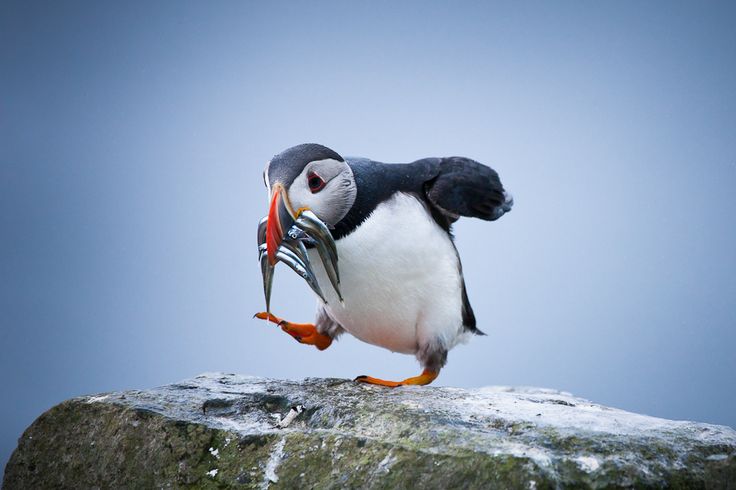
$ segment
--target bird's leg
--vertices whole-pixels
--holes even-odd
[[[282,330],[292,336],[294,339],[303,344],[314,345],[319,350],[325,350],[332,344],[332,338],[317,331],[315,325],[306,323],[293,323],[282,319],[272,314],[261,312],[253,316],[263,320],[267,320],[281,327]]]
[[[439,370],[435,372],[425,369],[421,375],[408,378],[400,382],[383,380],[381,379],[363,375],[355,378],[355,381],[364,383],[391,387],[395,387],[407,385],[428,385],[439,376]]]

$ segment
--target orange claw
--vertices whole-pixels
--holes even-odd
[[[381,379],[363,375],[355,378],[355,381],[364,383],[390,387],[395,387],[407,385],[428,385],[439,376],[439,372],[430,371],[425,369],[421,375],[408,378],[400,382],[383,380]]]
[[[278,324],[283,320],[275,315],[264,312],[259,312],[254,315],[254,318],[265,320],[267,319],[273,323]]]
[[[317,331],[315,325],[306,323],[291,323],[276,316],[265,312],[260,312],[253,316],[260,319],[269,321],[280,326],[282,330],[290,335],[301,344],[314,345],[319,350],[325,350],[332,344],[332,338]]]

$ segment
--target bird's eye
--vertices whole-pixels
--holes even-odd
[[[314,172],[310,171],[307,176],[309,188],[312,193],[318,192],[323,189],[326,183],[320,176]]]

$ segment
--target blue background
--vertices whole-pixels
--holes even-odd
[[[314,2],[5,2],[0,3],[0,369],[3,382],[0,409],[0,468],[25,427],[45,409],[71,396],[165,384],[209,370],[276,377],[377,375],[391,380],[419,373],[415,359],[344,338],[324,353],[299,345],[276,329],[250,317],[264,307],[255,248],[255,227],[267,204],[260,172],[271,155],[300,142],[321,142],[344,154],[391,161],[460,154],[494,166],[517,201],[512,213],[495,223],[461,219],[455,230],[479,327],[490,335],[454,349],[437,385],[532,385],[563,389],[605,404],[658,416],[736,425],[736,28],[733,2],[544,2],[540,3]],[[296,322],[311,320],[315,302],[306,285],[284,267],[276,275],[273,311]]]

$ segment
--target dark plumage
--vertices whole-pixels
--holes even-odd
[[[271,160],[266,170],[270,182],[279,182],[288,187],[300,173],[307,164],[314,161],[329,159],[340,161],[344,161],[342,157],[335,151],[322,145],[311,143],[307,143],[292,147],[274,156]]]
[[[346,157],[346,161],[354,173],[358,189],[357,199],[349,212],[333,229],[333,236],[338,239],[350,233],[382,202],[388,199],[396,192],[411,192],[426,203],[431,210],[434,218],[445,230],[461,216],[474,217],[486,220],[496,220],[511,209],[513,201],[505,191],[496,172],[492,169],[468,158],[460,157],[426,158],[407,164],[388,164],[361,158]]]

